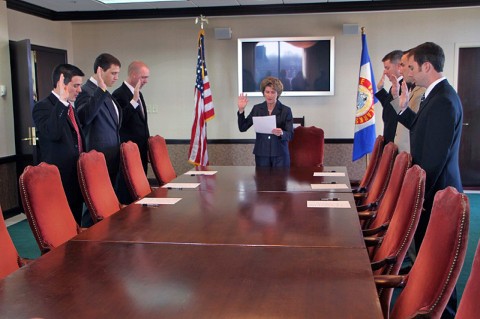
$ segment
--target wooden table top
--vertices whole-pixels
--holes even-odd
[[[305,192],[234,192],[216,188],[209,192],[165,189],[159,188],[153,192],[151,196],[160,197],[183,198],[174,205],[161,205],[157,207],[144,207],[138,204],[133,204],[90,228],[77,236],[73,240],[90,240],[135,242],[180,243],[240,245],[267,245],[317,247],[348,247],[365,248],[364,240],[361,231],[358,216],[351,193]],[[316,201],[333,198],[349,202],[351,208],[307,208],[307,201]]]
[[[322,184],[331,185],[331,187],[323,189],[323,191],[338,192],[343,192],[350,193],[351,189],[348,174],[345,167],[337,166],[315,167],[267,168],[260,168],[253,166],[210,166],[206,167],[197,167],[196,170],[204,170],[217,171],[216,175],[198,175],[192,176],[188,174],[184,174],[177,177],[173,182],[180,182],[185,183],[192,182],[201,183],[200,189],[204,190],[221,185],[225,190],[240,191],[286,191],[290,192],[305,191],[313,191],[311,184]],[[341,173],[345,176],[314,176],[314,172],[337,173]],[[346,189],[338,189],[339,184],[347,185]]]
[[[381,311],[367,256],[363,250],[348,248],[306,248],[211,245],[138,244],[70,241],[0,281],[0,318],[137,318],[328,318],[344,318],[369,319],[382,318]]]

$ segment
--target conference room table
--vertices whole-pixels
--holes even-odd
[[[246,318],[382,318],[382,313],[352,194],[344,191],[312,190],[310,183],[321,183],[312,175],[318,168],[272,171],[268,174],[253,167],[209,167],[215,175],[180,175],[170,186],[154,189],[147,200],[172,202],[168,204],[132,204],[86,230],[66,243],[0,281],[0,318]],[[177,183],[200,183],[194,188],[177,188]],[[259,184],[257,180],[268,179],[284,181],[280,184],[267,182]],[[321,179],[326,182],[342,183],[342,176],[335,180]],[[305,181],[297,183],[300,175]]]

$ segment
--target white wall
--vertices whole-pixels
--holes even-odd
[[[480,7],[465,8],[406,11],[268,16],[210,17],[206,30],[206,57],[217,117],[208,123],[208,138],[215,139],[255,138],[253,131],[239,133],[236,124],[237,68],[237,38],[258,37],[335,36],[335,96],[317,97],[282,97],[281,101],[292,107],[294,116],[306,116],[306,125],[315,125],[324,128],[326,138],[353,138],[356,96],[361,46],[360,36],[342,35],[342,24],[355,23],[366,27],[370,54],[376,78],[382,73],[381,57],[393,49],[407,49],[426,41],[433,41],[442,46],[446,55],[445,74],[454,85],[454,55],[455,43],[480,42]],[[160,134],[169,139],[189,139],[194,105],[193,100],[193,88],[195,79],[196,45],[199,26],[194,24],[194,18],[135,21],[75,22],[51,22],[8,10],[8,27],[11,39],[30,38],[33,44],[63,48],[68,50],[70,62],[75,63],[89,76],[93,73],[93,61],[99,53],[108,52],[118,57],[123,63],[121,79],[125,78],[127,65],[134,59],[142,59],[151,67],[150,83],[144,87],[144,95],[150,108],[149,120],[152,134]],[[233,35],[232,40],[215,40],[213,30],[217,27],[232,27]],[[381,107],[377,107],[377,133],[382,133]],[[67,42],[61,36],[70,32],[73,37]],[[252,98],[249,105],[260,102],[261,98]],[[34,27],[27,26],[26,19],[34,23]]]

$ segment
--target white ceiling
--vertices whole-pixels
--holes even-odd
[[[322,0],[318,1],[310,0],[198,0],[176,1],[164,1],[124,4],[115,4],[107,5],[95,0],[23,0],[23,2],[29,3],[43,8],[58,12],[87,11],[123,10],[154,9],[174,9],[208,7],[217,7],[228,6],[230,7],[252,5],[271,5],[294,4],[329,3],[340,2],[357,2],[361,1],[366,2],[379,1],[377,0]]]

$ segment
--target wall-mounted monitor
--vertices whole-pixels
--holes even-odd
[[[285,87],[282,96],[318,96],[334,94],[334,37],[304,37],[282,38],[238,38],[238,73],[239,93],[245,93],[251,96],[262,96],[260,89],[260,83],[266,76],[273,76],[279,78]]]

